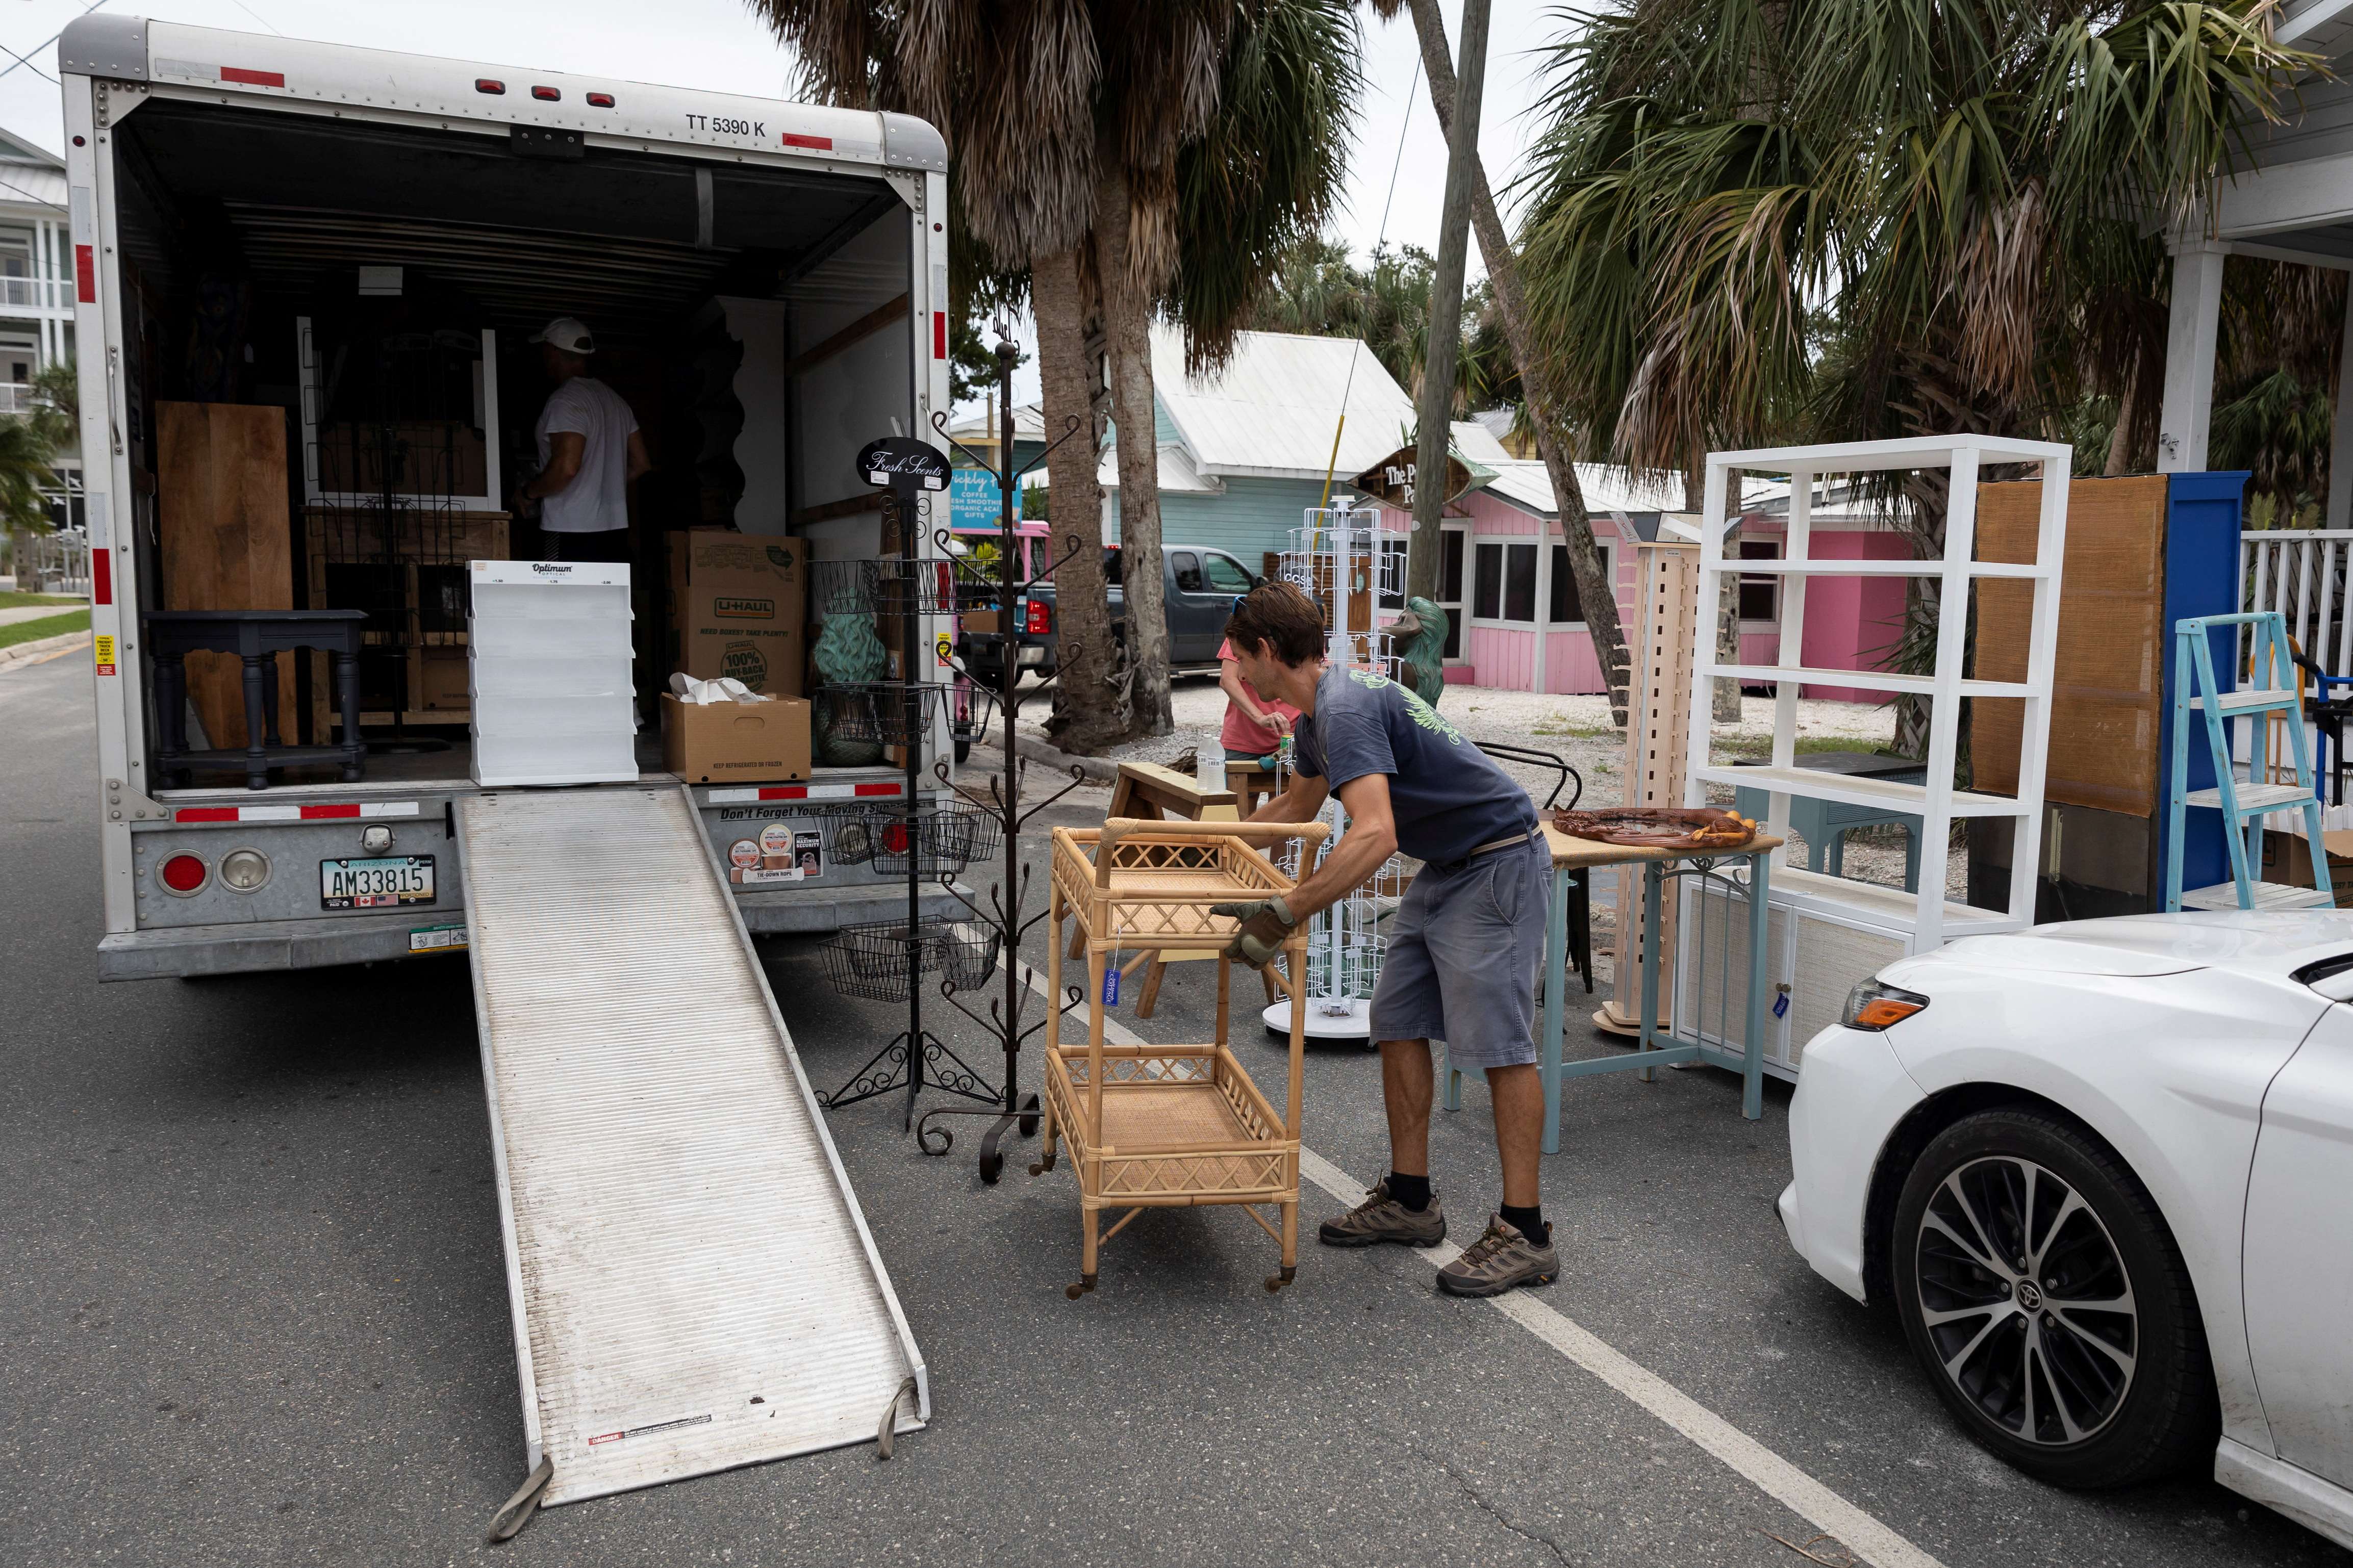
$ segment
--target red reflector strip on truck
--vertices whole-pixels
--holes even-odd
[[[872,783],[854,784],[840,784],[713,789],[708,793],[707,804],[721,805],[775,800],[817,800],[884,796],[896,797],[904,792],[902,783]]]
[[[944,311],[933,312],[935,359],[944,360],[947,357],[947,340],[948,336],[946,317]]]
[[[831,137],[796,133],[787,132],[781,134],[781,142],[783,145],[814,150],[829,151],[834,147]]]
[[[418,802],[399,803],[350,804],[227,807],[188,807],[174,811],[174,823],[248,823],[419,816],[422,809]]]
[[[112,604],[111,551],[101,546],[90,550],[90,558],[92,575],[92,603],[96,605],[109,605]]]
[[[269,87],[282,88],[286,87],[286,79],[281,72],[263,71],[225,66],[219,68],[219,79],[226,81]]]
[[[75,261],[77,286],[78,302],[95,303],[97,300],[96,290],[94,248],[90,244],[78,244],[75,247]]]

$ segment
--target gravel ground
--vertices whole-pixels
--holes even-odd
[[[1564,696],[1461,685],[1444,691],[1439,708],[1474,742],[1509,744],[1556,752],[1583,780],[1585,805],[1622,803],[1625,733],[1611,723],[1607,700],[1599,696]],[[1216,739],[1227,701],[1211,677],[1178,677],[1173,687],[1174,735],[1120,745],[1108,754],[1115,759],[1167,763]],[[1888,706],[1802,700],[1799,706],[1799,736],[1805,749],[1872,752],[1891,743],[1894,711]],[[1852,879],[1890,887],[1902,886],[1906,836],[1899,826],[1856,829],[1847,837],[1842,872]],[[1745,697],[1741,722],[1715,727],[1715,761],[1764,756],[1773,732],[1774,700]],[[1022,728],[1042,740],[1053,687],[1025,686],[1019,705]],[[1957,900],[1966,895],[1966,854],[1957,842],[1947,855],[1947,895]],[[1505,764],[1540,803],[1550,794],[1556,775],[1541,768]],[[1611,948],[1612,910],[1597,896],[1595,942],[1598,960]],[[1802,856],[1805,842],[1792,835],[1791,858]],[[1714,793],[1728,806],[1732,792],[1721,788]]]

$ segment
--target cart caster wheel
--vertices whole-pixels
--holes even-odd
[[[1091,1274],[1082,1276],[1079,1282],[1065,1287],[1066,1298],[1074,1300],[1081,1299],[1082,1295],[1095,1290],[1097,1276]]]
[[[1263,1281],[1263,1287],[1270,1293],[1276,1293],[1294,1280],[1296,1272],[1295,1267],[1287,1267],[1282,1268],[1278,1275],[1267,1277]]]
[[[1033,1094],[1027,1097],[1018,1124],[1020,1136],[1027,1138],[1036,1134],[1040,1120],[1038,1097]]]
[[[1003,1156],[993,1150],[981,1154],[978,1163],[978,1174],[984,1184],[993,1185],[997,1184],[1003,1169]]]
[[[1056,1155],[1050,1152],[1039,1160],[1031,1163],[1029,1167],[1029,1173],[1033,1176],[1040,1175],[1054,1169],[1056,1164]]]

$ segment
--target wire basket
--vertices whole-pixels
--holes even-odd
[[[945,703],[953,700],[952,687],[928,682],[832,682],[820,689],[828,708],[830,733],[840,740],[893,746],[919,745],[928,738]]]
[[[1001,839],[1001,821],[995,813],[966,804],[950,802],[917,807],[912,820],[904,807],[867,813],[863,820],[873,868],[884,875],[905,875],[913,857],[918,873],[927,876],[955,872],[994,853]]]
[[[818,561],[809,563],[811,610],[818,616],[871,614],[875,608],[868,591],[864,568],[872,563],[857,560],[842,561]]]
[[[865,593],[875,612],[881,615],[953,613],[956,607],[956,562],[948,558],[929,559],[881,559],[860,562]]]
[[[904,921],[843,926],[823,948],[828,981],[845,996],[889,1003],[908,1001],[911,984],[925,977],[936,979],[955,992],[975,989],[986,984],[996,970],[1001,944],[1001,933],[962,922],[916,926],[912,933]]]

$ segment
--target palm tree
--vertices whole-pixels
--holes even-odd
[[[1108,361],[1119,444],[1130,665],[1123,669],[1110,631],[1101,556],[1082,548],[1058,571],[1061,696],[1051,727],[1061,744],[1084,752],[1170,728],[1148,323],[1156,309],[1186,326],[1196,361],[1222,358],[1271,265],[1303,224],[1312,230],[1336,197],[1356,79],[1354,23],[1345,0],[972,0],[911,6],[871,0],[754,0],[777,32],[800,49],[806,86],[827,101],[919,113],[949,138],[955,208],[976,269],[1026,281],[1039,328],[1040,375],[1050,429],[1103,411],[1094,367]],[[1048,458],[1056,535],[1092,542],[1101,522],[1092,447],[1074,439]]]
[[[1557,367],[1535,340],[1521,279],[1518,257],[1504,227],[1482,167],[1474,154],[1469,158],[1471,223],[1486,266],[1495,317],[1525,396],[1522,406],[1557,500],[1562,542],[1609,695],[1615,722],[1626,723],[1629,660],[1616,604],[1616,589],[1597,543],[1573,462],[1581,447]],[[1433,108],[1441,130],[1451,132],[1458,85],[1438,0],[1372,0],[1377,13],[1390,19],[1409,5]]]
[[[1557,47],[1553,119],[1535,158],[1524,244],[1535,328],[1582,422],[1623,461],[1681,468],[1711,445],[1770,430],[1777,410],[1798,406],[1847,440],[1963,429],[2032,436],[2058,432],[2086,392],[2151,404],[2160,389],[2147,344],[2147,284],[2162,258],[2146,225],[2189,232],[2251,123],[2273,118],[2290,73],[2317,62],[2270,40],[2269,0],[2127,0],[2094,11],[1948,0],[1620,0]],[[1905,480],[1911,521],[1924,548],[1941,548],[1946,496],[1941,474]],[[1934,584],[1912,579],[1911,623],[1934,616]],[[1809,337],[1808,302],[1828,300],[1833,318],[1827,335]]]

